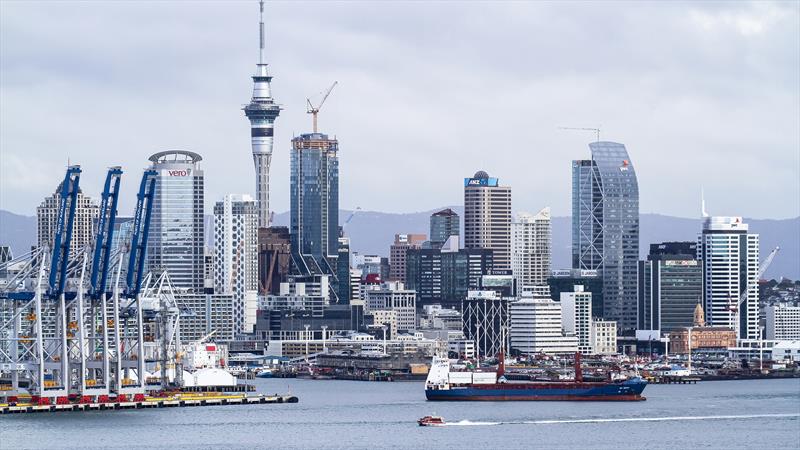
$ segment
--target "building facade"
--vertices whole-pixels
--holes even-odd
[[[667,242],[651,245],[647,260],[639,262],[639,283],[638,330],[660,330],[663,335],[678,328],[691,326],[696,305],[702,302],[703,289],[702,277],[703,272],[701,262],[697,260],[697,242]]]
[[[800,340],[800,306],[794,306],[784,303],[770,305],[764,308],[765,314],[765,334],[764,338],[770,340]]]
[[[592,353],[598,355],[610,355],[617,354],[617,326],[615,321],[608,321],[601,319],[593,319],[591,326],[591,335],[590,340],[592,348]]]
[[[188,289],[197,294],[202,293],[204,289],[204,241],[205,237],[204,210],[204,172],[198,167],[202,157],[194,152],[179,150],[171,150],[154,154],[149,159],[152,164],[151,168],[157,172],[147,253],[147,269],[156,272],[164,270],[168,271],[173,285],[178,288]]]
[[[234,320],[232,320],[238,300],[228,294],[202,294],[182,293],[175,296],[176,302],[192,311],[192,315],[182,315],[179,322],[180,336],[183,343],[197,341],[212,332],[215,334],[209,339],[211,342],[233,340],[236,332]]]
[[[290,272],[291,256],[291,245],[289,228],[281,226],[258,228],[258,254],[259,288],[259,295],[279,294],[280,284],[285,282]]]
[[[565,336],[562,329],[562,305],[548,298],[521,298],[509,304],[510,320],[510,344],[512,349],[527,355],[539,353],[555,354],[562,353],[574,353],[578,351],[578,339],[574,336]]]
[[[550,292],[550,298],[556,301],[560,301],[560,294],[563,292],[573,292],[576,285],[583,286],[584,291],[592,292],[592,313],[594,317],[602,317],[603,300],[603,284],[602,279],[599,275],[597,270],[579,269],[559,269],[552,271],[548,280],[548,284]]]
[[[476,290],[480,288],[482,276],[492,273],[494,269],[493,254],[492,250],[480,249],[464,249],[456,251],[444,251],[437,249],[412,249],[407,252],[407,263],[406,287],[417,291],[417,300],[420,305],[433,304],[441,304],[447,308],[460,306],[462,301],[467,295],[469,290]]]
[[[389,282],[368,290],[365,293],[365,314],[373,314],[377,311],[392,311],[396,313],[395,318],[396,322],[393,332],[416,330],[417,326],[416,315],[416,292],[405,288],[402,282]]]
[[[551,220],[549,208],[544,208],[535,215],[520,213],[512,224],[512,271],[518,286],[546,286],[551,269]]]
[[[629,332],[637,327],[637,267],[639,255],[639,198],[637,177],[625,145],[612,142],[596,142],[589,145],[593,157],[589,160],[577,160],[572,162],[572,254],[573,268],[580,269],[598,270],[603,280],[603,317],[617,321],[619,329]]]
[[[728,327],[736,331],[736,336],[741,339],[759,339],[758,293],[759,236],[748,232],[748,225],[743,222],[741,217],[705,217],[702,231],[698,238],[697,257],[702,263],[703,271],[703,302],[706,320],[713,327]]]
[[[582,286],[575,286],[573,292],[562,292],[560,295],[560,300],[562,316],[562,329],[566,334],[575,336],[578,341],[578,351],[585,354],[589,354],[593,351],[592,340],[592,312],[591,307],[592,303],[591,292],[584,291]]]
[[[256,72],[252,77],[254,85],[252,97],[250,103],[244,107],[244,112],[250,123],[251,142],[256,178],[256,194],[258,222],[259,227],[270,227],[269,194],[269,175],[273,148],[274,130],[274,122],[280,113],[280,107],[274,100],[271,93],[271,80],[264,54],[265,48],[265,31],[263,19],[263,12],[264,6],[262,0],[260,8],[259,36],[260,34],[259,57]]]
[[[253,198],[247,195],[228,195],[214,205],[214,240],[215,244],[214,267],[214,285],[215,293],[232,295],[236,300],[234,315],[235,330],[239,333],[251,333],[256,321],[258,281],[258,211],[256,203]]]
[[[499,296],[495,291],[469,291],[467,296],[463,299],[461,307],[463,331],[465,338],[474,342],[479,356],[490,358],[498,355],[500,351],[508,350],[509,308],[509,299]]]
[[[92,247],[94,243],[94,228],[99,216],[99,206],[88,196],[84,195],[80,188],[77,194],[74,223],[72,231],[70,251],[70,258],[74,257],[79,252],[88,247]],[[55,235],[58,217],[58,211],[61,200],[60,194],[62,186],[60,183],[53,195],[46,197],[37,209],[37,244],[40,248],[46,246],[52,251],[53,240]]]
[[[468,249],[489,249],[493,251],[495,269],[502,270],[511,270],[511,188],[507,186],[500,186],[498,178],[491,178],[485,171],[479,171],[471,178],[464,178],[464,246]]]
[[[389,276],[389,281],[395,281],[406,282],[406,254],[409,249],[416,249],[421,248],[426,239],[425,234],[396,234],[394,242],[390,247],[389,265],[390,269]]]
[[[441,248],[443,244],[447,241],[450,236],[460,236],[460,219],[458,214],[451,209],[448,208],[432,214],[430,217],[430,232],[429,243],[431,248]]]

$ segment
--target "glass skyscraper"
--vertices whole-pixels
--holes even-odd
[[[573,187],[572,222],[572,252],[573,268],[599,271],[603,280],[604,318],[617,321],[619,331],[634,330],[637,324],[637,270],[639,246],[639,203],[638,184],[634,168],[623,144],[611,142],[597,142],[589,144],[593,159],[573,161],[572,168]]]
[[[194,152],[179,150],[171,150],[154,154],[149,159],[152,163],[152,168],[158,172],[156,182],[147,255],[148,270],[156,272],[163,270],[168,271],[174,287],[191,289],[195,293],[203,293],[205,272],[204,249],[204,173],[197,167],[202,157]]]
[[[290,221],[292,254],[296,269],[303,275],[322,273],[332,275],[333,279],[331,294],[336,297],[336,262],[338,255],[338,213],[339,209],[338,196],[338,141],[322,133],[309,133],[295,137],[292,141],[290,188]]]

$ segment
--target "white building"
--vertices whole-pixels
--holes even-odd
[[[396,338],[398,334],[399,323],[397,311],[393,310],[381,309],[383,310],[374,310],[368,313],[373,316],[373,326],[387,326],[388,330],[386,338],[392,340]],[[378,336],[382,338],[384,336],[380,335]]]
[[[800,340],[800,306],[791,306],[784,303],[780,303],[775,305],[770,305],[764,308],[766,321],[765,332],[765,339],[772,340]]]
[[[70,252],[70,258],[74,257],[76,253],[94,244],[94,224],[99,216],[99,206],[88,196],[84,195],[80,188],[77,194],[75,216],[72,233]],[[47,246],[52,252],[53,239],[55,235],[58,213],[61,197],[62,182],[57,188],[54,194],[45,198],[37,210],[37,225],[38,247]]]
[[[562,329],[562,317],[561,304],[547,298],[523,298],[509,304],[510,318],[510,346],[524,354],[545,353],[575,353],[578,349],[578,339],[574,336],[564,336]]]
[[[748,225],[743,222],[741,217],[705,217],[702,231],[698,241],[698,258],[703,263],[703,298],[706,321],[710,326],[728,327],[736,330],[738,339],[755,339],[759,337],[758,291],[759,235],[748,233]],[[735,309],[740,298],[744,293],[745,299],[739,307],[739,321],[737,325],[737,313]]]
[[[255,201],[249,195],[226,195],[224,200],[215,204],[214,211],[214,231],[215,245],[214,268],[215,292],[233,295],[237,300],[234,316],[235,329],[239,334],[252,332],[256,319],[258,280],[258,209]]]
[[[393,333],[400,330],[407,331],[416,329],[416,291],[405,289],[403,283],[399,282],[387,282],[378,287],[365,290],[365,313],[373,314],[378,311],[385,310],[396,311],[397,328],[392,330]]]
[[[191,311],[192,315],[182,315],[179,322],[180,336],[184,343],[195,341],[214,331],[213,335],[209,340],[213,342],[220,341],[233,340],[235,331],[234,323],[231,319],[234,314],[236,300],[232,294],[204,294],[180,293],[175,295],[175,299],[178,305]]]
[[[594,354],[603,355],[617,354],[617,325],[615,321],[609,321],[601,319],[593,319],[591,325],[590,341],[592,348],[591,352]]]
[[[539,286],[547,286],[547,279],[550,273],[551,261],[551,223],[550,208],[546,207],[534,215],[526,213],[520,213],[512,224],[512,272],[518,287]]]
[[[575,336],[578,340],[578,349],[581,353],[588,354],[592,352],[591,330],[592,326],[592,293],[584,290],[583,285],[574,285],[574,292],[561,292],[560,299],[562,315],[562,324],[564,332]]]

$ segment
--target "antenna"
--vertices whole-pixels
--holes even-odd
[[[706,210],[704,195],[704,190],[702,186],[701,188],[701,214],[703,218],[705,218],[709,217],[709,216]]]
[[[600,142],[600,131],[602,131],[598,128],[578,127],[558,127],[558,128],[563,130],[582,131],[592,131],[596,133],[596,142]]]
[[[259,65],[264,64],[264,55],[265,41],[264,22],[263,18],[264,10],[264,0],[260,0],[260,10],[259,33],[260,38],[259,55]]]

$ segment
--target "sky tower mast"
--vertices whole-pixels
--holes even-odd
[[[264,56],[265,41],[264,12],[264,1],[260,0],[259,39],[259,59],[256,72],[253,76],[254,87],[251,102],[243,108],[251,126],[251,142],[256,178],[256,196],[258,211],[258,221],[259,227],[270,227],[269,200],[269,174],[273,147],[274,123],[280,112],[280,106],[273,101],[270,84],[272,79],[268,72]]]

